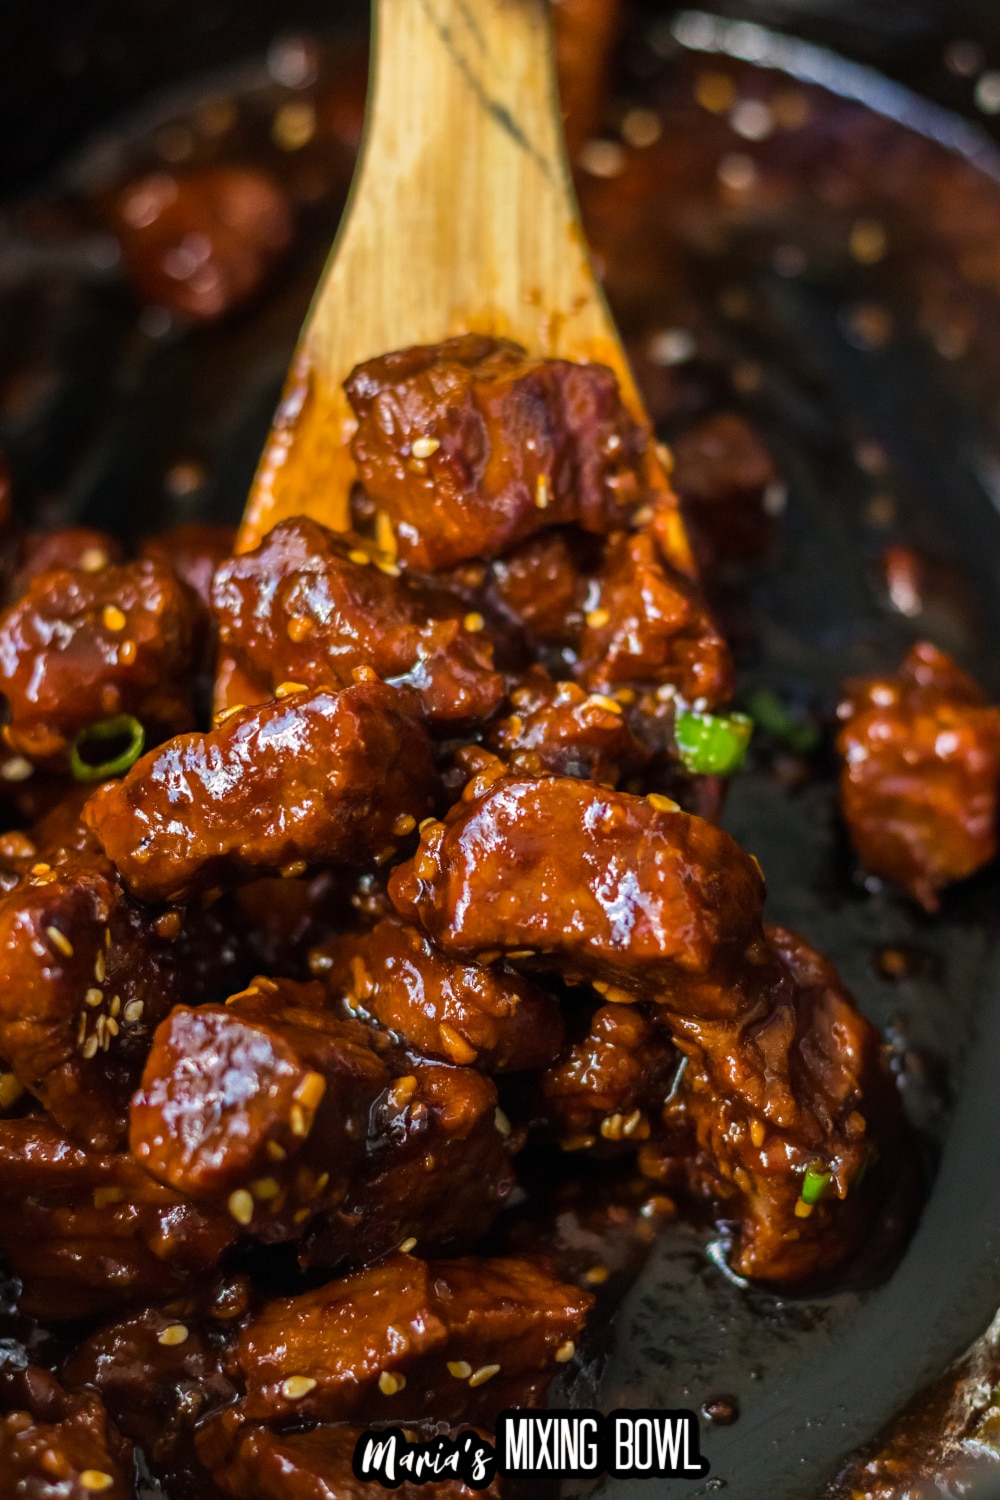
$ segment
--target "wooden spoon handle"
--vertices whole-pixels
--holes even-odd
[[[377,0],[374,22],[373,80],[367,127],[348,209],[302,336],[285,395],[252,490],[239,544],[248,549],[283,516],[305,512],[333,526],[346,526],[353,467],[347,447],[355,425],[340,384],[356,363],[392,349],[472,330],[507,336],[540,354],[600,360],[614,367],[631,405],[641,409],[614,327],[590,267],[565,155],[546,0]]]

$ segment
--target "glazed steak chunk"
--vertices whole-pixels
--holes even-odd
[[[0,1495],[5,1500],[88,1500],[99,1492],[110,1500],[133,1500],[135,1493],[132,1447],[111,1424],[98,1396],[92,1391],[70,1396],[47,1370],[29,1367],[5,1378],[2,1394],[7,1413],[0,1418]]]
[[[512,952],[537,954],[539,963],[598,978],[599,982],[708,1013],[732,1014],[747,1005],[738,983],[708,983],[716,973],[730,979],[747,952],[762,940],[761,915],[764,887],[758,867],[726,834],[661,797],[639,798],[569,778],[526,779],[499,775],[476,795],[488,772],[471,782],[445,822],[425,824],[416,856],[393,871],[389,892],[400,913],[420,925],[446,953],[465,959]]]
[[[974,872],[995,855],[998,788],[1000,784],[1000,709],[988,704],[982,691],[947,655],[925,641],[914,646],[897,674],[850,681],[837,714],[843,721],[837,744],[843,762],[840,783],[842,807],[852,843],[867,869],[906,888],[928,911],[936,909],[941,888]]]
[[[439,951],[418,929],[389,917],[368,933],[339,935],[310,955],[314,972],[322,969],[327,987],[354,1011],[361,1010],[421,1052],[460,1064],[474,1065],[489,1071],[531,1070],[549,1063],[562,1045],[563,1027],[557,1002],[520,976],[500,968],[460,963]]]
[[[202,1210],[152,1179],[127,1153],[96,1153],[75,1145],[44,1118],[0,1120],[0,1249],[24,1285],[20,1309],[42,1318],[60,1320],[89,1316],[117,1308],[128,1299],[166,1297],[176,1293],[194,1273],[206,1272],[235,1239],[239,1228],[230,1217]]]
[[[68,853],[58,866],[39,860],[0,902],[0,1051],[22,1084],[44,1103],[56,1121],[74,1138],[104,1151],[123,1139],[128,1098],[137,1081],[154,1027],[191,981],[182,978],[176,950],[156,930],[152,919],[129,901],[105,860],[83,853]]]
[[[536,671],[510,693],[513,712],[490,723],[485,738],[488,745],[515,773],[538,776],[546,773],[590,779],[614,786],[622,776],[640,771],[650,754],[636,741],[618,701],[601,694],[588,694],[577,682],[553,682]]]
[[[200,601],[163,563],[144,561],[90,571],[59,568],[35,576],[24,595],[0,616],[0,690],[6,697],[11,718],[5,732],[9,746],[32,761],[64,770],[73,740],[87,727],[126,714],[139,718],[152,740],[192,726],[190,679],[198,650],[202,616]]]
[[[490,714],[503,696],[503,680],[493,671],[492,646],[482,630],[482,617],[472,611],[457,617],[454,606],[399,577],[399,569],[362,538],[336,534],[302,516],[278,523],[254,552],[230,559],[218,569],[213,587],[213,602],[223,647],[246,673],[273,691],[286,681],[337,687],[350,685],[354,667],[370,667],[379,677],[414,687],[429,718],[447,721],[484,718]]]
[[[600,1144],[604,1150],[633,1148],[650,1135],[650,1112],[659,1108],[680,1061],[663,1020],[647,1013],[638,1005],[600,1005],[592,1016],[586,1033],[567,1046],[560,1058],[542,1072],[540,1081],[548,1119],[565,1148],[580,1149]]]
[[[394,852],[396,842],[427,813],[435,780],[426,732],[411,714],[412,699],[381,683],[359,683],[342,691],[297,692],[259,707],[231,713],[208,734],[181,735],[139,761],[122,781],[104,785],[87,806],[87,820],[130,891],[142,901],[184,900],[197,892],[267,874],[297,874],[318,863],[359,863]]]
[[[359,1273],[298,1296],[272,1301],[249,1323],[236,1344],[236,1364],[245,1383],[244,1414],[254,1420],[298,1419],[327,1421],[432,1420],[489,1423],[505,1405],[539,1405],[560,1364],[571,1357],[593,1297],[556,1279],[545,1267],[528,1259],[471,1257],[452,1261],[428,1262],[397,1254]]]
[[[226,1413],[207,1424],[198,1436],[198,1451],[215,1484],[234,1500],[345,1500],[376,1500],[385,1491],[373,1480],[356,1479],[352,1465],[354,1450],[364,1429],[345,1425],[322,1425],[305,1432],[276,1432],[266,1426],[242,1422],[235,1414]],[[405,1480],[390,1492],[399,1500],[492,1500],[499,1500],[501,1481],[497,1478],[486,1488],[471,1489],[459,1479],[412,1483]],[[437,1430],[428,1428],[427,1437]]]
[[[390,520],[402,561],[426,571],[442,570],[473,557],[493,558],[544,527],[576,521],[588,532],[606,533],[622,525],[641,498],[645,436],[623,405],[613,372],[605,367],[530,357],[515,343],[468,334],[437,345],[418,346],[370,360],[355,369],[344,385],[359,425],[351,446],[363,485],[372,501]]]

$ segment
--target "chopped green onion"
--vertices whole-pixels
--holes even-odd
[[[87,725],[77,736],[70,750],[70,770],[76,780],[82,782],[98,781],[122,775],[132,766],[142,753],[145,743],[145,730],[140,721],[132,715],[124,714]],[[103,746],[124,740],[126,745],[109,759],[97,761],[90,757]]]
[[[820,732],[816,725],[803,718],[785,704],[770,687],[761,687],[751,694],[748,705],[756,725],[778,742],[799,753],[806,754],[816,749],[820,741]]]
[[[675,739],[680,758],[687,770],[699,774],[728,776],[739,770],[745,759],[746,751],[753,729],[753,720],[741,713],[719,716],[683,709],[677,713],[674,726]]]
[[[807,1169],[804,1175],[801,1191],[801,1198],[803,1202],[813,1205],[821,1201],[825,1194],[830,1181],[831,1174],[828,1170],[812,1163]]]

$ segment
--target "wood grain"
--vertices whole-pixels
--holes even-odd
[[[300,340],[282,400],[250,494],[239,544],[246,551],[281,518],[304,512],[338,529],[347,525],[349,489],[356,474],[348,447],[355,423],[340,384],[358,362],[390,350],[474,330],[513,338],[534,353],[605,362],[615,370],[630,407],[646,420],[618,336],[590,265],[565,156],[546,0],[376,0],[373,41],[373,74],[366,132],[346,214]],[[680,567],[691,568],[686,539],[678,518],[670,549]],[[651,447],[649,486],[670,495]]]

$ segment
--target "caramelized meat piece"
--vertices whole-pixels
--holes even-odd
[[[413,699],[383,684],[362,682],[341,692],[299,692],[257,708],[232,713],[209,733],[179,736],[137,762],[122,781],[102,786],[87,806],[87,820],[130,891],[144,901],[181,899],[217,886],[266,874],[300,874],[316,863],[361,862],[394,852],[396,842],[428,812],[434,781],[429,742],[421,725],[410,714]]]
[[[594,590],[580,643],[578,674],[588,690],[606,693],[624,685],[671,685],[689,703],[712,707],[730,698],[733,688],[732,665],[727,647],[712,621],[696,586],[666,564],[652,532],[644,531],[611,539]]]
[[[810,1280],[830,1272],[857,1248],[884,1195],[876,1173],[865,1175],[879,1153],[891,1178],[900,1144],[901,1120],[897,1096],[880,1066],[880,1034],[855,1008],[831,965],[795,935],[774,927],[767,932],[772,962],[767,1010],[740,1023],[671,1019],[675,1042],[688,1060],[677,1091],[662,1110],[668,1144],[653,1141],[640,1152],[640,1165],[651,1177],[670,1177],[670,1157],[682,1137],[680,1175],[697,1194],[711,1198],[739,1228],[730,1262],[737,1273],[781,1285]]]
[[[108,534],[88,527],[74,526],[48,531],[27,532],[20,546],[18,564],[5,592],[5,602],[12,603],[23,595],[36,577],[52,569],[80,570],[86,573],[98,573],[108,566],[120,564],[124,558],[120,544]]]
[[[309,1431],[277,1433],[265,1426],[246,1423],[234,1411],[213,1419],[198,1435],[198,1451],[215,1484],[234,1500],[335,1500],[379,1500],[386,1491],[375,1482],[356,1479],[352,1465],[354,1450],[364,1429],[341,1425],[321,1425]],[[402,1482],[390,1493],[402,1500],[500,1500],[501,1482],[497,1477],[487,1488],[473,1490],[457,1479],[423,1483]]]
[[[246,1385],[242,1410],[250,1420],[286,1419],[359,1422],[431,1419],[439,1422],[488,1423],[506,1406],[539,1406],[560,1363],[571,1357],[593,1297],[555,1279],[542,1265],[526,1259],[470,1258],[432,1263],[397,1254],[357,1274],[291,1298],[275,1299],[250,1321],[238,1340],[234,1359]]]
[[[554,683],[536,671],[511,693],[512,713],[488,726],[484,741],[518,775],[540,776],[546,773],[590,779],[606,785],[616,785],[622,777],[635,774],[648,762],[649,753],[635,738],[618,702],[601,694],[588,694],[575,682]]]
[[[154,172],[126,186],[111,207],[112,224],[119,238],[125,263],[138,295],[149,303],[161,305],[199,322],[213,321],[250,299],[289,246],[294,231],[288,197],[271,175],[257,168],[229,166],[206,167],[182,175]]]
[[[971,874],[995,855],[998,786],[1000,782],[1000,710],[988,704],[982,691],[947,655],[924,641],[913,647],[898,674],[850,681],[838,713],[843,723],[836,743],[843,760],[840,784],[842,807],[851,840],[863,864],[874,873],[904,886],[927,910],[936,910],[940,888]]]
[[[325,1010],[323,987],[260,978],[223,1008],[177,1009],[159,1029],[132,1112],[132,1152],[154,1177],[197,1200],[215,1205],[264,1240],[294,1239],[311,1230],[307,1256],[314,1265],[369,1259],[413,1237],[437,1245],[469,1241],[487,1228],[513,1185],[504,1137],[498,1126],[496,1090],[490,1081],[465,1069],[411,1060],[382,1035],[357,1021],[338,1019]]]
[[[62,1379],[73,1389],[86,1388],[96,1389],[120,1430],[141,1446],[148,1459],[158,1465],[170,1460],[199,1420],[212,1409],[231,1403],[236,1391],[223,1372],[221,1352],[186,1310],[177,1317],[156,1308],[146,1308],[119,1319],[93,1334],[78,1346],[62,1369]]]
[[[212,582],[216,569],[232,554],[236,536],[234,527],[209,523],[192,522],[181,524],[167,531],[149,538],[143,544],[142,557],[171,566],[179,578],[199,596],[205,606],[210,606]]]
[[[416,929],[391,916],[368,933],[337,936],[310,955],[314,972],[322,972],[331,994],[343,998],[350,1010],[365,1012],[417,1051],[459,1064],[472,1064],[491,1072],[533,1070],[550,1063],[562,1044],[563,1024],[556,1000],[517,975],[500,969],[460,963],[442,954]]]
[[[574,560],[565,533],[554,531],[534,536],[490,565],[487,597],[522,630],[533,645],[573,646],[583,626],[583,607],[587,591],[587,580]]]
[[[131,1112],[130,1146],[137,1160],[159,1181],[194,1199],[216,1205],[264,1239],[293,1237],[310,1214],[341,1202],[363,1159],[368,1112],[390,1081],[389,1071],[371,1047],[371,1032],[358,1022],[339,1021],[322,1013],[323,987],[257,978],[245,994],[236,996],[224,1007],[176,1008],[157,1032]]]
[[[541,964],[596,977],[602,982],[708,1014],[728,1015],[745,1008],[748,999],[736,969],[762,941],[760,918],[764,887],[758,868],[727,834],[656,796],[641,799],[568,778],[522,779],[496,775],[493,768],[472,781],[446,821],[425,825],[416,856],[393,871],[389,892],[401,915],[419,924],[447,954],[467,959],[530,950]]]
[[[104,861],[69,853],[58,867],[41,860],[0,903],[0,1050],[21,1083],[43,1102],[59,1125],[73,1137],[100,1150],[111,1149],[122,1140],[128,1098],[135,1084],[154,1028],[182,991],[182,972],[172,943],[158,934],[150,918],[129,901]],[[183,989],[190,994],[191,982],[185,975]]]
[[[503,681],[493,670],[491,643],[482,632],[482,618],[471,611],[462,619],[439,613],[443,602],[398,576],[399,570],[368,543],[349,534],[339,536],[305,517],[279,522],[254,552],[228,560],[218,571],[212,592],[222,647],[248,675],[275,690],[285,681],[333,688],[350,684],[354,668],[369,667],[381,678],[414,687],[429,718],[448,721],[486,718],[503,698]]]
[[[37,576],[21,599],[0,616],[0,690],[6,697],[11,718],[5,733],[10,748],[36,762],[64,770],[73,740],[87,726],[125,713],[137,717],[152,740],[187,728],[193,723],[189,678],[199,646],[201,611],[197,598],[162,564],[146,561],[96,571],[56,569]]]
[[[623,406],[613,372],[605,367],[530,357],[515,343],[469,334],[437,345],[418,346],[370,360],[353,371],[344,385],[359,425],[351,446],[365,490],[391,524],[402,560],[425,571],[442,570],[474,557],[493,558],[542,528],[577,521],[588,531],[605,534],[623,523],[643,495],[640,471],[646,438]]]
[[[74,1145],[51,1124],[39,1118],[0,1120],[0,1248],[25,1287],[19,1303],[22,1311],[41,1318],[59,1320],[90,1316],[118,1308],[127,1300],[172,1295],[193,1274],[211,1268],[237,1235],[237,1226],[229,1216],[206,1213],[155,1181],[126,1154],[99,1154]]]
[[[93,1391],[69,1396],[46,1370],[31,1367],[19,1372],[6,1414],[0,1418],[0,1496],[5,1500],[91,1500],[96,1492],[112,1500],[132,1500],[135,1495],[133,1458],[130,1444],[112,1426],[98,1396]]]
[[[587,1034],[567,1047],[563,1056],[540,1075],[547,1114],[566,1148],[579,1149],[600,1142],[635,1145],[650,1136],[649,1112],[659,1108],[678,1064],[678,1055],[662,1022],[644,1012],[636,1005],[601,1005],[592,1016]]]
[[[764,500],[769,487],[778,485],[778,475],[770,455],[748,423],[736,413],[720,413],[707,418],[680,435],[672,444],[674,464],[670,479],[698,533],[704,536],[713,559],[749,559],[760,555],[767,546],[770,524]]]

